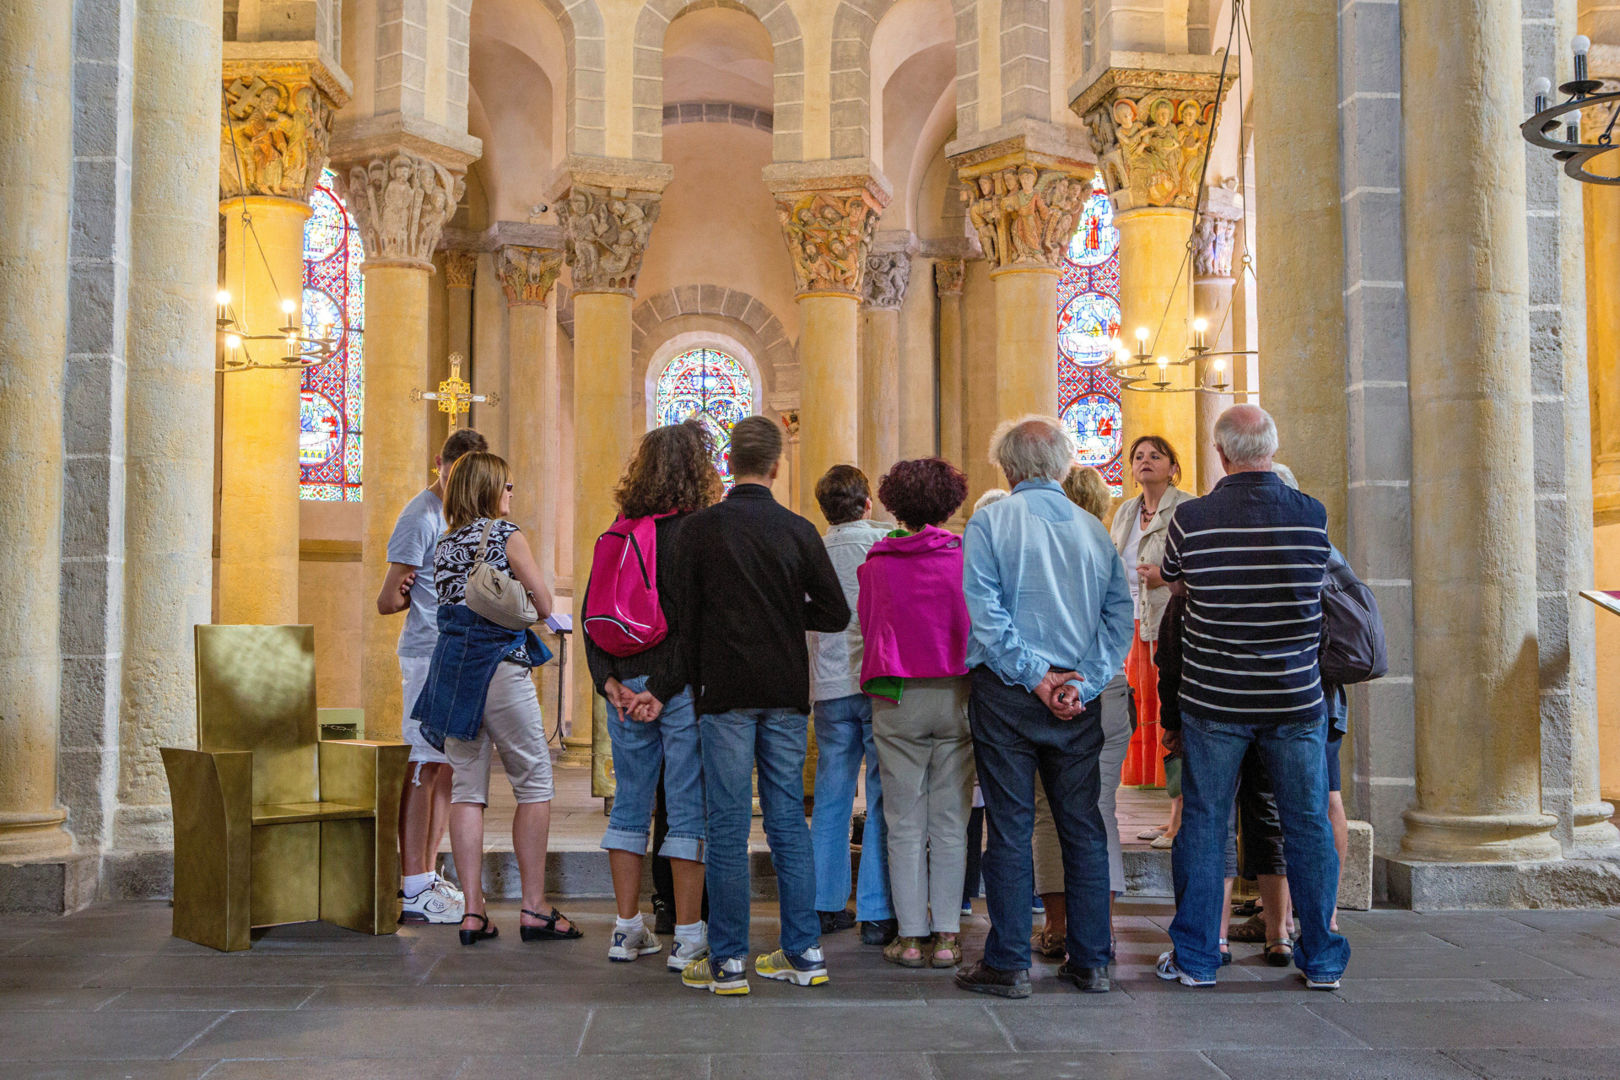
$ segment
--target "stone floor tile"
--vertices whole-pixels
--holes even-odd
[[[1220,1080],[1222,1074],[1201,1054],[1190,1052],[1145,1050],[1140,1052],[1095,1052],[1028,1054],[997,1053],[933,1054],[928,1059],[937,1080],[1035,1080],[1039,1078],[1075,1078],[1079,1080]]]
[[[1487,1049],[1446,1051],[1446,1056],[1471,1071],[1473,1075],[1491,1080],[1620,1080],[1620,1055],[1594,1054],[1587,1050],[1560,1049]]]
[[[1298,1047],[1350,1047],[1366,1045],[1295,1002],[1259,1009],[1249,1002],[1232,1003],[1194,998],[1183,1001],[1138,1002],[1138,1007],[1098,1017],[1096,1024],[1078,1023],[1074,1009],[1033,1004],[1025,1008],[996,1010],[994,1015],[1018,1051],[1115,1050],[1122,1046],[1199,1050],[1280,1044]]]
[[[816,1080],[933,1080],[927,1057],[922,1054],[871,1053],[867,1054],[823,1053],[815,1055],[813,1066],[807,1069],[804,1057],[798,1054],[733,1054],[717,1053],[709,1058],[709,1080],[758,1080],[763,1077],[788,1077],[810,1075]]]
[[[1215,1051],[1208,1056],[1230,1080],[1298,1080],[1302,1077],[1330,1077],[1334,1080],[1478,1080],[1477,1075],[1435,1051],[1387,1050],[1329,1050],[1297,1051],[1289,1049],[1252,1049],[1244,1051]]]
[[[213,1065],[205,1074],[207,1080],[449,1080],[457,1075],[462,1060],[455,1058],[441,1059],[433,1058],[402,1060],[372,1058],[350,1059],[304,1060],[225,1060]],[[500,1080],[517,1075],[488,1073],[480,1075],[480,1080]],[[550,1074],[534,1073],[529,1075],[550,1079]]]
[[[1563,973],[1594,979],[1609,979],[1620,976],[1620,948],[1608,945],[1589,936],[1582,935],[1544,945],[1535,950],[1535,956],[1541,961],[1554,966]],[[1537,973],[1527,971],[1502,975],[1492,974],[1492,978],[1513,977],[1533,978],[1542,976]]]
[[[1404,978],[1408,977],[1497,979],[1555,977],[1564,972],[1563,968],[1547,961],[1547,949],[1538,949],[1535,954],[1520,949],[1488,947],[1454,948],[1435,949],[1370,948],[1353,949],[1345,978]]]
[[[314,986],[226,986],[206,987],[134,987],[122,992],[104,1007],[109,1011],[210,1011],[293,1010],[317,991]]]
[[[0,989],[0,1014],[22,1011],[55,1011],[88,1012],[105,1006],[122,994],[122,990],[103,988],[68,988],[58,989],[43,988],[39,989]]]
[[[1334,996],[1347,1002],[1361,1003],[1384,1002],[1522,1001],[1524,997],[1503,984],[1484,979],[1445,979],[1411,978],[1381,979],[1347,978]]]
[[[212,1066],[210,1062],[118,1061],[86,1061],[8,1064],[4,1072],[8,1080],[197,1080]]]
[[[614,1055],[561,1056],[470,1056],[463,1061],[458,1071],[434,1073],[434,1080],[500,1080],[517,1077],[533,1077],[539,1080],[707,1080],[710,1076],[710,1059],[705,1055]],[[869,1075],[862,1080],[881,1080],[878,1076]]]
[[[595,1010],[580,1053],[712,1053],[721,1045],[736,1053],[818,1053],[829,1049],[829,1037],[845,1052],[971,1050],[1007,1046],[992,1016],[979,1004],[910,1006],[898,1005],[881,1009],[881,1023],[874,1023],[874,1010],[863,1006],[826,1005],[808,1019],[803,1009],[760,1006],[767,995],[811,996],[815,990],[765,984],[754,978],[752,998],[725,1000],[697,991],[686,991],[694,997],[708,998],[686,1006],[644,1007],[604,1007]]]
[[[172,1058],[218,1020],[222,1014],[202,1012],[166,1013],[56,1013],[51,1023],[43,1024],[36,1013],[19,1012],[0,1014],[0,1061],[47,1061],[153,1059]]]
[[[318,985],[336,983],[403,985],[422,982],[439,958],[412,954],[396,957],[370,956],[276,955],[248,952],[224,954],[210,950],[207,956],[166,956],[128,959],[104,970],[94,981],[87,978],[82,985],[132,986],[173,986]]]
[[[758,986],[759,980],[750,975],[754,990],[749,1004],[765,1007],[819,1008],[833,1006],[862,1006],[919,1005],[926,1000],[923,989],[907,982],[862,980],[835,975],[831,983],[808,992],[791,996],[770,994]],[[709,995],[683,986],[677,973],[669,972],[666,978],[659,972],[654,980],[640,978],[583,982],[570,979],[566,985],[595,1006],[628,1006],[669,1004],[692,1007]],[[558,984],[553,981],[498,987],[497,1005],[502,1008],[547,1008],[558,999]],[[962,1005],[964,995],[956,991],[951,1000]]]
[[[1330,1019],[1339,1028],[1375,1047],[1461,1048],[1574,1047],[1620,1047],[1620,1025],[1616,1025],[1614,1006],[1603,1002],[1512,1003],[1482,1002],[1475,1003],[1435,1002],[1416,1008],[1406,1003],[1331,1003],[1312,1007],[1312,1011]]]
[[[295,1058],[326,1059],[352,1057],[359,1051],[370,1057],[460,1057],[498,1047],[516,1054],[551,1054],[576,1052],[589,1013],[586,1008],[559,1004],[539,1018],[530,1010],[449,1010],[420,1008],[411,1010],[310,1010],[232,1013],[183,1052],[184,1058]]]
[[[1590,933],[1595,930],[1610,929],[1620,929],[1620,909],[1566,911],[1560,910],[1518,911],[1502,912],[1505,917],[1546,932],[1555,933]]]
[[[451,985],[413,984],[401,986],[361,985],[336,985],[319,988],[298,1007],[305,1009],[457,1009],[478,1008],[494,1004],[501,988],[490,985],[461,986]],[[552,986],[546,1006],[555,1005],[558,1000],[557,986]]]
[[[0,990],[15,989],[34,990],[57,989],[105,985],[106,976],[121,969],[129,960],[123,957],[81,956],[63,957],[8,956],[4,963],[0,963]]]
[[[1597,1001],[1620,1002],[1620,979],[1591,979],[1565,977],[1557,979],[1502,980],[1500,984],[1531,1001]]]

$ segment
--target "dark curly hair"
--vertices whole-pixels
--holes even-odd
[[[963,473],[944,459],[934,457],[898,462],[881,479],[878,492],[880,500],[902,525],[913,530],[929,525],[937,525],[949,518],[962,505],[967,493],[967,480]]]
[[[678,511],[698,510],[713,504],[722,494],[722,484],[713,462],[711,437],[698,421],[690,419],[682,423],[660,427],[648,432],[641,438],[614,491],[614,497],[622,513],[631,518]]]

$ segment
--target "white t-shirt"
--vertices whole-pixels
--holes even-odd
[[[1125,564],[1129,591],[1134,605],[1138,603],[1141,585],[1137,568],[1139,564],[1139,546],[1145,532],[1141,519],[1140,508],[1132,516],[1131,525],[1121,554]]]

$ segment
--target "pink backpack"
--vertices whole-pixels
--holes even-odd
[[[615,657],[629,657],[651,648],[665,638],[669,630],[659,599],[657,580],[656,521],[668,514],[633,518],[620,517],[595,543],[582,626],[595,644]]]

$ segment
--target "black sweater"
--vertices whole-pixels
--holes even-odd
[[[687,654],[687,667],[699,715],[742,709],[786,708],[808,713],[810,702],[806,631],[835,632],[845,630],[852,615],[823,542],[811,523],[778,504],[766,486],[740,483],[721,503],[691,515],[682,526],[677,563],[682,574],[680,623]]]
[[[679,571],[679,537],[682,525],[691,515],[681,513],[656,521],[656,568],[659,603],[668,627],[667,637],[651,648],[628,657],[616,657],[596,645],[587,634],[583,633],[586,661],[598,693],[605,695],[605,683],[610,676],[623,683],[634,677],[648,676],[647,690],[664,705],[688,684],[681,634],[679,591],[682,581]],[[585,611],[589,582],[577,610]]]
[[[1179,692],[1183,670],[1182,647],[1182,633],[1187,601],[1185,596],[1172,595],[1167,604],[1160,623],[1154,659],[1158,674],[1159,724],[1166,731],[1179,731],[1182,725],[1179,704]]]

